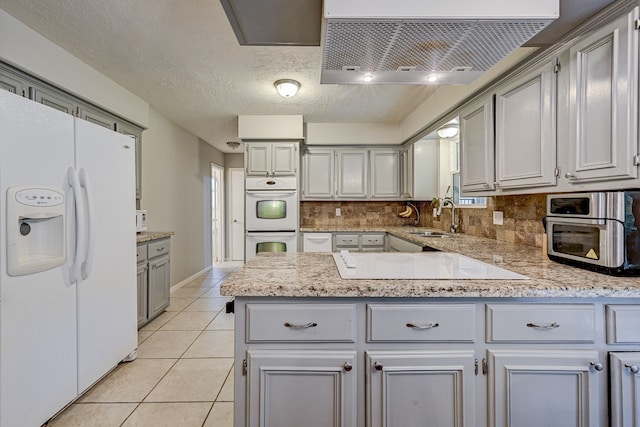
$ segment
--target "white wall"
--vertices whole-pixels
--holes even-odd
[[[399,144],[402,142],[401,137],[401,132],[398,124],[392,123],[307,123],[306,128],[306,143],[309,145],[338,145],[361,144],[373,145],[376,144]]]
[[[123,117],[148,128],[143,134],[142,169],[142,193],[141,208],[149,210],[149,230],[174,231],[171,243],[171,285],[175,284],[211,265],[211,231],[210,227],[211,193],[210,166],[211,161],[224,167],[224,154],[164,117],[146,102],[18,21],[0,9],[0,59],[41,78],[76,95],[105,108]]]

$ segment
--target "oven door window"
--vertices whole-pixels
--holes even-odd
[[[594,260],[600,260],[600,229],[596,227],[559,224],[554,224],[553,229],[553,250],[556,252]]]
[[[256,201],[256,217],[260,219],[282,219],[286,218],[287,210],[287,202],[283,200],[266,200],[262,201]]]
[[[283,242],[261,242],[256,244],[256,253],[267,252],[287,252],[287,244]]]

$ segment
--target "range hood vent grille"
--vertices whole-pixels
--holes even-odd
[[[328,22],[327,29],[323,70],[342,70],[343,66],[358,64],[361,72],[394,71],[401,67],[415,67],[416,71],[435,72],[448,72],[458,67],[470,67],[475,71],[485,71],[531,38],[547,25],[549,21],[528,21],[510,22],[506,21],[416,22]]]
[[[366,74],[373,83],[427,83],[427,78],[437,74],[439,83],[463,84],[472,81],[533,37],[559,16],[559,0],[488,0],[482,3],[475,0],[448,0],[439,3],[421,0],[403,0],[402,6],[383,0],[324,0],[325,29],[324,34],[322,83],[362,83]]]

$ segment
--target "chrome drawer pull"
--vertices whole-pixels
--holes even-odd
[[[435,328],[439,326],[439,323],[435,322],[430,322],[424,325],[419,325],[412,323],[407,323],[406,326],[407,327],[417,330],[424,330],[431,329]]]
[[[541,329],[554,329],[559,327],[560,325],[555,322],[551,322],[553,323],[545,324],[527,323],[526,326],[530,328]]]
[[[287,322],[283,324],[285,327],[293,329],[306,329],[318,326],[318,324],[314,322],[311,322],[307,324],[303,325],[298,325]]]
[[[376,361],[374,363],[374,367],[376,371],[381,371],[383,370],[383,366],[380,362]]]
[[[631,365],[627,363],[626,365],[625,363],[625,367],[630,369],[629,370],[634,374],[638,374],[640,372],[640,368],[636,365]]]
[[[344,371],[349,372],[351,371],[353,367],[352,367],[351,363],[347,362],[345,362],[343,366]]]

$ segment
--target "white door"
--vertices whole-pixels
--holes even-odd
[[[223,168],[212,163],[211,168],[211,226],[212,264],[224,261],[224,248],[223,244],[224,228],[224,220],[223,216],[224,208],[224,193]]]
[[[76,334],[76,286],[68,282],[68,265],[37,273],[12,277],[8,276],[5,252],[7,241],[6,195],[8,187],[19,186],[57,188],[65,194],[68,216],[73,210],[73,200],[66,178],[67,168],[73,165],[73,120],[71,116],[4,91],[0,91],[0,127],[3,133],[0,148],[0,257],[0,372],[0,426],[39,426],[77,396]],[[73,253],[72,238],[67,238],[67,260]],[[75,222],[70,218],[65,222],[69,233]]]
[[[83,275],[77,286],[78,304],[78,392],[84,391],[137,347],[137,294],[135,212],[135,141],[129,137],[76,118],[75,123],[76,149],[76,168],[81,177],[85,174],[84,193],[88,204],[87,239],[82,246]]]
[[[230,259],[234,261],[240,261],[244,260],[244,244],[245,240],[244,211],[244,170],[240,168],[229,169],[230,182],[229,189],[229,197],[230,201],[229,206],[230,229],[229,240]]]

